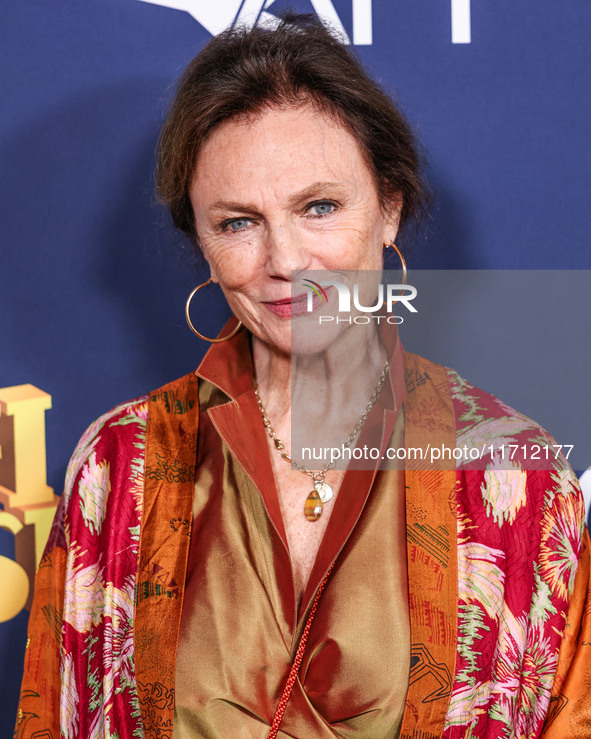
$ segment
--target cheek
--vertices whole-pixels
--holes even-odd
[[[216,243],[206,242],[203,249],[206,258],[215,276],[222,286],[232,290],[239,289],[253,282],[260,271],[262,262],[260,252],[252,241],[242,240],[240,244]]]
[[[330,250],[330,261],[334,267],[347,270],[382,270],[382,262],[383,245],[381,241],[381,232],[377,229],[363,227],[358,229],[351,229],[333,244]]]

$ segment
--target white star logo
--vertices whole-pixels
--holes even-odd
[[[234,25],[241,25],[250,28],[256,24],[266,26],[275,26],[279,19],[266,10],[275,0],[219,0],[215,2],[208,0],[140,0],[142,1],[187,12],[211,34],[216,35]],[[372,15],[371,0],[352,0],[353,18],[353,43],[359,45],[368,45],[372,43]],[[315,11],[332,29],[334,34],[345,43],[352,43],[331,0],[310,0]]]

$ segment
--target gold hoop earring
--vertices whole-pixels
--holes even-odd
[[[204,340],[213,343],[218,343],[226,341],[235,336],[242,326],[242,322],[240,320],[233,331],[225,337],[217,338],[210,338],[200,333],[193,324],[190,317],[190,306],[193,298],[199,290],[207,286],[212,282],[211,276],[207,281],[194,288],[189,295],[185,307],[185,315],[188,326],[195,335]]]
[[[391,248],[395,250],[398,255],[400,259],[403,272],[402,284],[405,285],[407,284],[407,269],[406,262],[400,250],[393,241],[389,244],[385,244],[384,246],[387,250],[387,248]]]

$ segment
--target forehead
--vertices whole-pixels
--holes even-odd
[[[268,108],[255,115],[235,117],[219,125],[211,134],[202,148],[196,162],[191,188],[192,192],[215,189],[244,189],[254,184],[292,189],[303,186],[310,180],[342,180],[362,184],[373,184],[372,177],[358,142],[346,128],[325,113],[306,104],[298,107]]]

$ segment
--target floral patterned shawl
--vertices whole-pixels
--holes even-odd
[[[588,594],[590,550],[581,494],[576,478],[561,455],[541,470],[527,470],[517,454],[507,470],[491,458],[486,470],[406,470],[407,545],[411,630],[411,670],[401,738],[504,737],[562,739],[591,736],[591,604]],[[120,405],[96,421],[83,436],[69,464],[65,488],[37,575],[15,737],[19,739],[172,738],[175,660],[190,535],[198,416],[196,375],[190,374],[145,397]],[[445,368],[406,353],[405,446],[432,444],[553,444],[549,436],[530,421]]]

